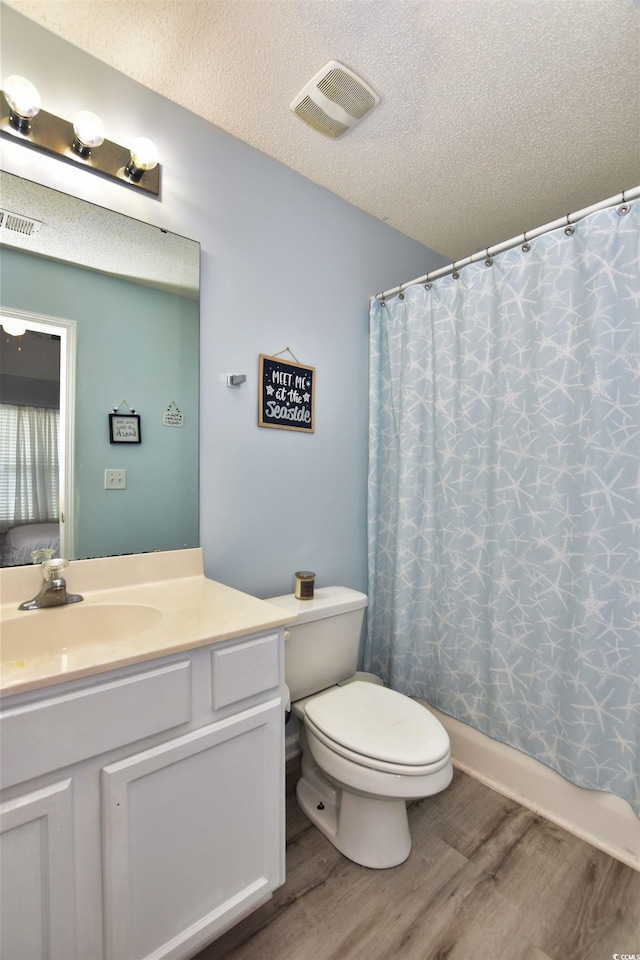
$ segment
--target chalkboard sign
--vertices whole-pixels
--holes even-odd
[[[313,433],[314,423],[315,368],[261,354],[259,360],[259,405],[258,420],[259,426]]]

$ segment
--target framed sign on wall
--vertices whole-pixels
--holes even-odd
[[[123,415],[112,413],[109,416],[109,425],[110,443],[130,443],[141,444],[140,416],[134,413]]]
[[[298,363],[283,360],[279,357],[260,354],[259,361],[259,399],[258,422],[259,426],[313,433],[315,428],[314,413],[315,383],[315,368]]]

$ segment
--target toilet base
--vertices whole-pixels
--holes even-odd
[[[335,847],[349,859],[363,866],[378,869],[390,868],[398,865],[406,860],[411,850],[411,840],[408,823],[406,801],[399,799],[382,799],[354,793],[331,783],[314,761],[304,752],[302,767],[302,775],[297,785],[296,795],[299,806],[306,816],[327,838]]]

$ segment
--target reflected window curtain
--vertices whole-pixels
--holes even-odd
[[[432,284],[408,287],[403,298],[372,302],[370,352],[370,450],[368,542],[370,607],[365,666],[401,692],[423,698],[433,706],[534,757],[583,787],[618,793],[639,809],[640,725],[638,706],[640,510],[638,496],[639,430],[640,201],[625,215],[610,207],[577,222],[572,236],[559,229],[496,256],[489,267],[482,260]]]
[[[59,513],[58,485],[59,465],[59,411],[49,408],[0,404],[0,530],[4,532],[11,527],[34,522],[57,522]]]

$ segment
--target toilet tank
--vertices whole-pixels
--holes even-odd
[[[285,680],[293,701],[320,691],[352,676],[357,671],[359,650],[364,637],[367,595],[338,585],[316,589],[312,600],[299,600],[292,594],[267,599],[269,603],[280,606],[298,616],[298,622],[287,626],[285,634]]]

